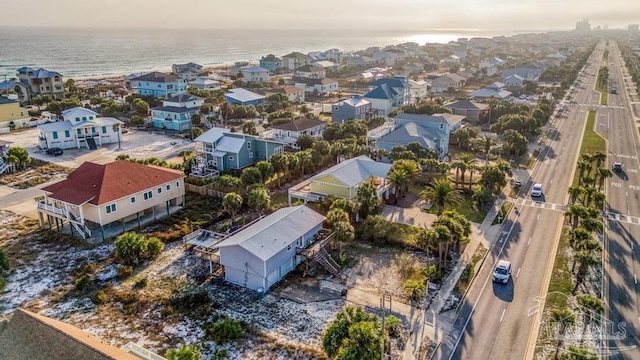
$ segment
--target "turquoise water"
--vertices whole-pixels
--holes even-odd
[[[348,51],[364,49],[368,47],[392,45],[410,41],[421,43],[430,42],[444,43],[462,37],[500,35],[477,32],[454,31],[404,32],[395,33],[366,31],[262,30],[223,30],[217,29],[195,30],[108,29],[86,28],[18,28],[0,27],[0,81],[15,76],[17,68],[24,66],[40,67],[59,72],[66,77],[102,76],[168,68],[174,63],[195,62],[204,65],[220,64],[243,60],[252,61],[270,53],[281,56],[294,51],[306,52],[318,50],[322,51],[332,48]]]

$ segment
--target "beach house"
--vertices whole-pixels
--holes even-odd
[[[270,71],[274,72],[278,69],[283,67],[283,59],[279,58],[272,54],[268,54],[270,55],[264,56],[262,57],[260,61],[260,67],[264,68]]]
[[[152,72],[130,79],[130,85],[133,92],[142,95],[147,95],[155,97],[169,97],[186,93],[186,81],[174,75],[157,72]]]
[[[283,67],[290,70],[294,70],[302,66],[309,64],[311,61],[311,57],[305,54],[298,52],[293,52],[282,57]]]
[[[12,100],[7,97],[0,96],[0,133],[28,126],[30,118],[28,110],[20,106],[19,100]]]
[[[360,96],[354,95],[351,98],[332,104],[332,110],[331,114],[333,122],[343,123],[349,119],[366,120],[377,114],[372,108],[371,102]]]
[[[249,66],[241,69],[240,71],[242,74],[244,80],[248,82],[261,82],[266,81],[270,79],[270,70],[264,68],[259,66]]]
[[[18,91],[26,90],[29,102],[33,96],[40,96],[49,95],[54,99],[63,99],[65,91],[63,76],[59,73],[54,71],[50,71],[43,68],[35,69],[28,67],[22,67],[17,70],[17,75],[20,86],[14,89]]]
[[[153,127],[163,129],[178,131],[188,130],[192,128],[191,118],[194,114],[198,114],[200,109],[204,102],[204,98],[197,97],[189,94],[182,94],[168,98],[163,101],[163,106],[155,107],[151,109]]]
[[[64,180],[42,188],[44,192],[44,199],[37,202],[37,208],[40,225],[53,230],[65,231],[67,223],[72,234],[79,234],[83,239],[95,237],[103,239],[139,227],[142,221],[154,220],[176,211],[184,205],[185,199],[184,174],[180,171],[154,166],[149,166],[126,160],[120,160],[105,164],[86,162],[76,169]]]
[[[225,95],[226,101],[230,104],[237,104],[243,106],[256,106],[260,104],[265,102],[265,96],[252,92],[243,88],[235,88],[229,90]]]
[[[65,149],[86,147],[87,149],[94,150],[99,146],[114,143],[120,144],[122,140],[122,127],[124,122],[112,117],[100,117],[99,114],[89,109],[80,107],[76,107],[62,112],[63,121],[42,124],[38,126],[40,132],[39,137],[39,146],[43,149],[58,148]]]
[[[306,135],[317,138],[321,138],[326,124],[324,121],[312,118],[304,117],[292,121],[272,126],[271,129],[264,132],[263,137],[277,141],[285,144],[292,149],[297,150],[301,150],[297,143],[298,138],[304,135]]]

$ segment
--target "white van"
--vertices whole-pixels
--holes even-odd
[[[493,282],[503,283],[504,284],[508,283],[511,273],[511,263],[506,260],[500,260],[497,265],[494,271],[493,276]]]

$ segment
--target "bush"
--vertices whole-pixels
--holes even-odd
[[[143,278],[139,280],[134,284],[134,289],[140,289],[144,288],[148,285],[148,281],[147,278]]]
[[[4,270],[6,271],[10,269],[10,263],[7,256],[6,255],[2,249],[0,249],[0,271]]]
[[[439,283],[442,279],[443,275],[436,265],[432,265],[424,268],[424,272],[426,277],[429,282],[435,283]]]
[[[120,279],[125,279],[130,276],[133,272],[133,268],[130,266],[119,266],[117,269],[117,277]]]
[[[179,349],[171,349],[167,351],[166,356],[167,360],[202,360],[203,358],[200,351],[200,348],[196,346],[181,345]]]
[[[213,324],[213,325],[206,327],[206,333],[212,340],[218,344],[221,344],[231,342],[241,337],[243,333],[243,327],[240,322],[230,318],[226,318]]]
[[[0,272],[0,291],[4,290],[4,289],[6,285],[6,281],[3,275]]]
[[[176,310],[183,313],[188,314],[200,313],[203,314],[208,314],[211,307],[211,299],[207,291],[200,289],[196,290],[174,295],[173,297],[169,299],[168,304]]]
[[[110,296],[111,287],[107,287],[97,291],[91,298],[91,301],[96,305],[100,305],[108,303]]]
[[[390,337],[399,337],[401,334],[402,325],[402,321],[398,318],[392,315],[391,315],[385,318],[385,326]]]
[[[115,255],[121,262],[127,265],[138,265],[141,261],[155,257],[161,252],[164,247],[164,243],[156,237],[148,238],[141,234],[132,232],[128,232],[118,236],[115,242]]]
[[[93,285],[94,281],[89,275],[85,274],[76,279],[74,283],[75,287],[76,290],[83,291],[87,289]]]

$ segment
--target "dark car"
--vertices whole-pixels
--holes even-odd
[[[56,156],[61,155],[63,154],[63,150],[59,148],[55,147],[57,148],[50,148],[46,150],[46,154]]]

